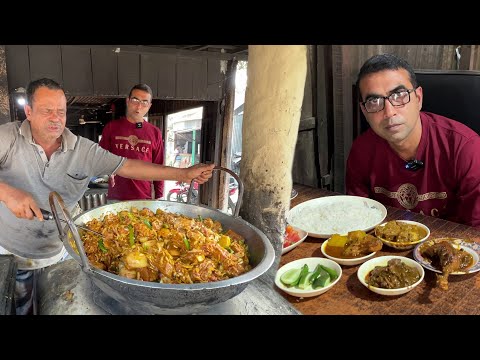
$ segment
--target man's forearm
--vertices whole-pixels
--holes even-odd
[[[123,165],[117,173],[119,175],[123,177],[132,179],[141,180],[152,180],[156,181],[163,180],[182,180],[185,176],[185,172],[183,169],[165,166],[151,163],[140,160],[127,159]]]

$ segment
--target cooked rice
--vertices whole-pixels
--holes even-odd
[[[300,210],[293,214],[289,220],[291,224],[304,230],[310,233],[319,234],[346,234],[350,231],[357,230],[364,230],[369,228],[378,224],[383,220],[383,216],[381,210],[374,207],[366,206],[362,203],[347,202],[343,203],[326,204],[320,207],[312,202],[311,206],[307,205]]]

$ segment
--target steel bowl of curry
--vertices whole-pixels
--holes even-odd
[[[430,235],[430,229],[423,224],[418,222],[405,220],[394,220],[376,226],[375,231],[375,236],[379,238],[385,245],[400,250],[406,250],[414,248],[417,245],[428,239]]]
[[[141,314],[190,314],[204,311],[213,305],[226,301],[242,292],[250,282],[266,272],[271,266],[275,257],[274,250],[268,239],[259,229],[239,218],[233,217],[218,210],[203,206],[165,201],[131,200],[98,207],[76,216],[62,231],[61,237],[68,252],[81,266],[96,287],[118,302],[126,304]],[[81,225],[102,234],[102,238],[78,228],[74,225]]]

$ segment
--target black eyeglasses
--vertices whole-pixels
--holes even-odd
[[[147,100],[141,100],[135,97],[131,97],[133,98],[130,98],[130,102],[135,105],[139,105],[143,107],[146,107],[150,105],[150,102]]]
[[[388,96],[382,97],[370,97],[365,101],[361,103],[365,109],[368,113],[373,113],[378,112],[384,109],[385,105],[385,99],[387,99],[394,107],[398,107],[406,104],[410,102],[410,93],[416,90],[416,88],[412,89],[405,89],[397,91],[393,93]]]
[[[405,169],[409,170],[410,171],[416,171],[424,167],[424,162],[421,161],[416,159],[415,159],[408,161],[405,165]]]

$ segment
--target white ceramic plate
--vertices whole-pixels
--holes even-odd
[[[450,239],[452,242],[454,247],[458,249],[461,248],[471,254],[473,258],[474,262],[472,266],[464,271],[458,272],[453,272],[449,275],[461,275],[480,271],[480,244],[473,242],[467,242],[461,239],[451,238],[438,238],[428,240],[416,246],[413,252],[413,256],[415,260],[419,263],[425,268],[438,273],[442,273],[439,269],[435,268],[431,265],[430,261],[424,258],[421,254],[421,250],[423,246],[428,246],[446,239]]]
[[[329,259],[317,257],[313,257],[309,258],[304,258],[296,260],[286,264],[279,269],[276,274],[275,281],[276,286],[285,292],[293,296],[302,297],[311,297],[319,295],[329,290],[338,282],[342,275],[342,268],[335,262]],[[306,263],[310,272],[314,270],[318,263],[333,270],[337,273],[337,278],[324,287],[313,289],[309,286],[308,288],[303,290],[295,287],[288,287],[280,281],[280,277],[287,271],[294,268],[300,268]]]
[[[310,236],[318,238],[328,238],[337,233],[345,236],[349,231],[359,230],[370,231],[384,220],[387,214],[387,210],[384,205],[372,199],[357,196],[339,195],[337,196],[331,196],[314,199],[304,202],[294,207],[288,212],[287,219],[288,223],[307,232]]]
[[[291,198],[290,198],[291,200],[298,196],[298,192],[294,189],[292,189],[291,194]]]
[[[301,239],[291,245],[286,247],[283,247],[282,251],[282,255],[292,250],[296,247],[306,239],[308,235],[308,233],[300,229],[296,228],[293,229],[298,233],[298,234],[300,238]]]

